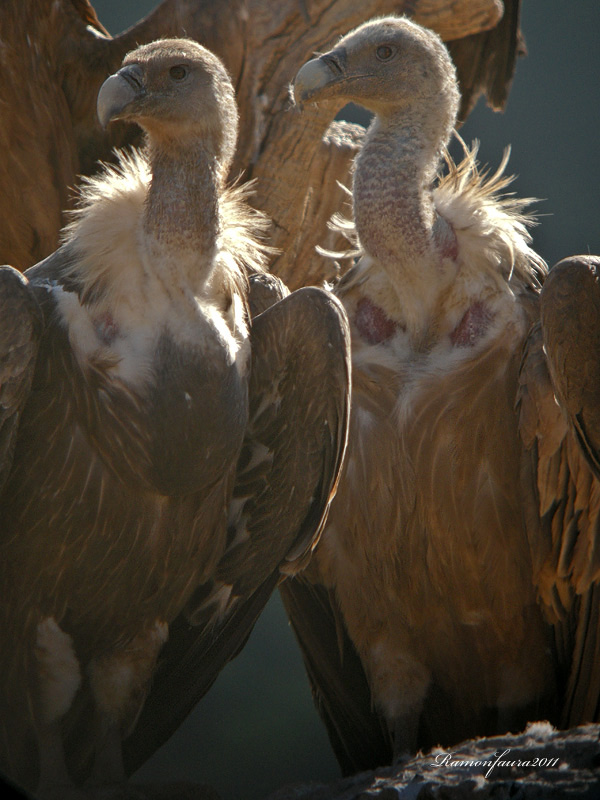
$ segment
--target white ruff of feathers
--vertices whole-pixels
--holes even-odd
[[[150,165],[144,152],[136,149],[116,152],[117,162],[115,166],[106,164],[98,176],[83,178],[76,209],[70,212],[71,220],[62,232],[62,244],[74,246],[77,257],[64,274],[69,275],[69,269],[83,286],[83,296],[102,294],[109,304],[124,285],[123,274],[126,270],[130,278],[124,282],[129,285],[144,281],[144,266],[140,260],[138,246],[141,236],[145,204],[151,179]],[[265,271],[269,255],[274,251],[261,241],[267,230],[269,223],[265,216],[248,205],[247,200],[253,189],[251,183],[223,188],[219,198],[219,235],[215,258],[220,268],[217,272],[220,280],[228,279],[237,285],[245,283],[247,271]]]
[[[465,156],[457,165],[448,151],[444,150],[444,161],[448,172],[438,175],[437,182],[432,191],[435,208],[453,227],[459,243],[460,260],[481,274],[502,282],[512,282],[538,289],[547,273],[547,263],[530,247],[531,237],[528,228],[535,224],[535,216],[524,212],[534,199],[517,197],[504,191],[514,181],[514,176],[504,175],[511,150],[505,150],[501,163],[493,174],[479,167],[477,155],[479,145],[476,141],[470,149],[457,136],[463,145]],[[351,284],[361,280],[372,261],[361,247],[353,221],[336,213],[329,222],[329,228],[344,237],[352,247],[344,251],[318,250],[324,255],[334,259],[357,259],[366,255]]]

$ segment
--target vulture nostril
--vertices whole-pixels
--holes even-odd
[[[138,92],[143,89],[143,77],[141,69],[136,65],[131,65],[119,70],[118,74],[132,86]]]
[[[343,74],[343,69],[337,56],[332,53],[321,56],[321,60],[335,73],[339,75]]]

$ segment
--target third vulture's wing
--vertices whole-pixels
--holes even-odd
[[[598,320],[599,296],[594,277],[595,264],[563,263],[557,273],[552,270],[542,293],[541,323],[534,326],[527,341],[521,370],[518,405],[521,435],[527,452],[522,470],[535,484],[532,506],[526,509],[535,582],[540,602],[548,618],[554,625],[559,673],[559,718],[562,725],[569,726],[600,719],[600,483],[595,476],[595,436],[598,405],[593,396],[599,348],[593,319]]]
[[[596,256],[575,256],[561,261],[550,271],[541,295],[541,315],[544,346],[557,399],[569,422],[595,475],[600,479],[600,258]]]

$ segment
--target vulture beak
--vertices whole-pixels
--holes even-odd
[[[138,100],[145,95],[145,89],[142,68],[136,64],[129,64],[105,80],[100,89],[97,100],[97,115],[102,127],[106,128],[110,121],[124,117],[133,101]]]
[[[314,102],[318,99],[323,99],[334,94],[335,86],[346,79],[346,52],[344,48],[338,48],[308,62],[301,67],[294,80],[293,85],[294,99],[297,105],[301,107],[303,102],[310,101]],[[331,91],[325,91],[331,87]]]

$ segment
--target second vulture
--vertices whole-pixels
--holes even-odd
[[[358,103],[375,114],[355,166],[352,194],[355,232],[359,260],[335,288],[351,322],[353,374],[352,415],[348,454],[329,520],[308,570],[281,587],[286,606],[302,648],[315,697],[344,772],[372,767],[419,748],[523,728],[528,720],[547,718],[564,725],[598,719],[600,690],[598,599],[600,564],[597,533],[600,492],[596,481],[556,402],[543,351],[539,297],[547,266],[530,247],[523,201],[502,193],[511,180],[503,176],[504,163],[492,177],[480,174],[472,151],[456,166],[445,151],[456,122],[459,94],[454,66],[439,36],[403,18],[388,17],[369,22],[342,38],[335,48],[303,65],[293,86],[297,103]]]
[[[301,290],[269,306],[263,248],[255,237],[265,225],[245,202],[243,192],[224,184],[236,144],[237,112],[232,84],[220,60],[191,40],[164,40],[135,49],[100,89],[97,114],[104,125],[116,119],[138,122],[146,133],[145,150],[121,156],[119,165],[87,183],[78,211],[58,251],[22,275],[8,266],[0,270],[0,770],[41,797],[63,797],[71,781],[120,782],[124,776],[121,741],[135,728],[126,745],[125,766],[130,772],[169,736],[244,642],[278,580],[305,564],[318,537],[335,487],[346,441],[349,397],[349,341],[345,314],[337,300],[319,289]]]

